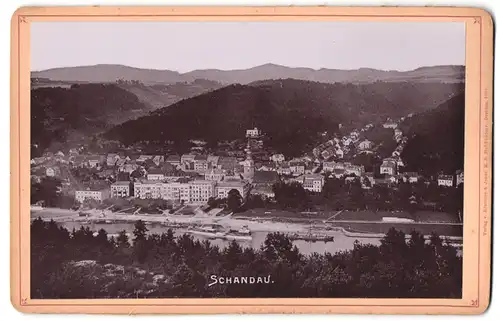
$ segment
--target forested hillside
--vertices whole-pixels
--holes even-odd
[[[37,155],[52,144],[57,142],[64,143],[73,137],[86,136],[101,132],[128,119],[134,118],[147,112],[147,108],[139,100],[135,95],[113,84],[84,84],[80,85],[73,85],[69,88],[53,87],[38,88],[31,91],[31,132],[32,156]]]
[[[462,84],[446,84],[376,83],[364,85],[342,84],[328,84],[291,79],[262,81],[246,85],[232,85],[205,94],[181,101],[171,106],[157,110],[149,115],[122,124],[109,131],[105,136],[129,144],[141,141],[173,141],[193,139],[202,139],[208,141],[232,140],[244,137],[246,129],[256,127],[262,130],[268,139],[267,145],[289,156],[294,156],[310,150],[317,143],[318,135],[326,131],[332,134],[338,131],[338,125],[342,124],[344,128],[355,127],[371,122],[383,121],[388,117],[400,117],[409,113],[433,108],[450,97],[463,90]]]
[[[422,171],[429,174],[441,172],[451,174],[455,171],[464,168],[464,125],[465,103],[465,95],[462,93],[450,99],[434,109],[424,113],[418,114],[404,121],[402,125],[402,129],[409,138],[408,143],[404,149],[402,155],[403,160],[409,170]]]

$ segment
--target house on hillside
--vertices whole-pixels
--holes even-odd
[[[464,174],[463,170],[458,170],[455,172],[456,178],[456,186],[458,187],[459,185],[464,183]]]
[[[280,163],[285,161],[285,156],[282,154],[273,154],[270,158],[270,160],[276,163]]]
[[[53,177],[60,176],[61,172],[59,167],[55,166],[47,166],[45,171],[45,175],[49,177]]]
[[[397,164],[395,160],[391,158],[387,158],[385,159],[384,159],[382,164],[380,167],[380,174],[382,174],[395,175],[397,170]]]
[[[256,127],[252,128],[254,129],[247,129],[246,132],[246,137],[249,138],[258,138],[261,134],[260,130]]]
[[[327,148],[321,152],[321,156],[324,160],[328,160],[335,156],[336,154],[335,148],[333,147],[329,147]]]
[[[370,141],[366,139],[362,141],[358,144],[358,150],[362,151],[365,150],[371,149],[373,147],[373,143]]]
[[[415,172],[405,172],[401,174],[403,175],[402,176],[403,182],[416,183],[418,182],[418,174]]]
[[[452,187],[453,185],[453,175],[439,175],[437,180],[438,186]]]
[[[386,128],[394,129],[398,127],[398,124],[396,122],[389,120],[383,124],[383,128],[384,128],[388,129]]]

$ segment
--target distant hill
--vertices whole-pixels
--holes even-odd
[[[143,141],[179,141],[191,139],[201,139],[211,142],[244,138],[245,130],[257,126],[268,136],[267,145],[289,156],[294,156],[310,150],[319,139],[320,133],[326,131],[334,135],[338,130],[338,124],[355,127],[359,125],[392,117],[400,117],[409,113],[433,108],[457,93],[463,91],[463,84],[425,83],[416,84],[406,83],[377,83],[361,85],[345,84],[329,84],[291,79],[254,82],[250,85],[232,85],[179,102],[167,108],[161,108],[148,115],[117,126],[106,133],[107,138],[116,139],[128,144]]]
[[[171,105],[181,100],[189,98],[223,87],[223,85],[217,82],[203,79],[196,79],[191,82],[181,82],[170,84],[154,84],[146,85],[141,83],[129,82],[120,82],[118,86],[136,95],[140,101],[154,109]]]
[[[235,83],[246,84],[265,79],[285,79],[289,78],[327,83],[369,83],[378,81],[393,82],[443,82],[450,83],[463,82],[465,77],[465,67],[456,65],[423,67],[410,71],[387,71],[365,68],[355,70],[323,69],[316,70],[308,68],[295,68],[272,64],[267,64],[247,69],[237,70],[221,70],[213,69],[197,70],[185,73],[168,70],[143,69],[120,65],[101,64],[100,65],[57,68],[32,72],[32,77],[45,78],[58,81],[81,82],[94,82],[101,83],[114,82],[120,79],[125,80],[137,80],[145,84],[169,84],[183,82],[192,82],[198,79],[206,79],[226,85]]]
[[[69,88],[53,87],[36,88],[31,91],[31,132],[32,154],[37,155],[54,143],[65,144],[73,137],[84,137],[104,131],[121,122],[143,115],[150,110],[133,94],[113,84],[84,84],[82,85],[73,85]]]
[[[465,103],[465,95],[462,93],[453,97],[432,110],[418,114],[405,120],[401,126],[403,131],[409,138],[409,140],[401,155],[407,169],[413,171],[422,171],[429,174],[434,174],[440,172],[447,174],[452,174],[457,170],[464,168],[464,125]]]
[[[118,80],[107,84],[115,84],[137,96],[141,102],[151,109],[154,109],[167,106],[183,99],[189,98],[209,91],[223,87],[223,85],[217,82],[203,79],[196,79],[190,82],[182,82],[170,84],[145,84],[135,80],[128,81]],[[51,87],[56,87],[69,88],[75,84],[88,84],[92,82],[76,81],[69,81],[53,80],[46,78],[31,78],[31,89]]]

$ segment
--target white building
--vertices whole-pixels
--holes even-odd
[[[181,179],[175,182],[171,182],[162,184],[161,189],[161,197],[164,199],[176,201],[189,203],[191,198],[190,197],[190,186],[186,180]]]
[[[453,186],[453,175],[439,175],[438,178],[438,186],[442,186],[451,187]]]
[[[325,182],[324,178],[322,175],[314,174],[307,174],[303,176],[303,182],[302,184],[304,189],[314,192],[320,193],[321,192]]]
[[[373,147],[373,143],[370,141],[366,139],[362,141],[358,144],[358,149],[360,150],[364,150],[371,149]]]
[[[390,121],[389,121],[383,124],[384,129],[385,128],[389,128],[393,129],[397,128],[398,124],[397,126],[397,123]]]
[[[384,159],[382,164],[380,167],[380,174],[396,175],[397,164],[395,160],[393,159]]]
[[[111,185],[111,197],[114,198],[120,198],[129,197],[130,195],[130,182],[126,181],[117,181]]]
[[[158,199],[162,198],[161,192],[163,183],[161,181],[153,180],[140,180],[134,183],[134,197],[142,199]]]
[[[464,172],[460,170],[459,170],[457,171],[456,172],[456,184],[457,186],[464,183]]]
[[[215,190],[216,182],[207,180],[195,180],[188,183],[190,187],[189,203],[207,203],[208,199],[215,196]]]
[[[282,154],[275,154],[270,157],[271,162],[272,161],[278,163],[285,161],[285,156]]]
[[[259,137],[260,135],[260,130],[256,127],[253,129],[247,129],[246,132],[246,137],[253,138]]]
[[[109,190],[107,189],[95,189],[89,188],[85,190],[79,190],[75,191],[75,198],[78,202],[83,203],[86,199],[93,200],[100,202],[101,202],[106,199],[109,198]]]

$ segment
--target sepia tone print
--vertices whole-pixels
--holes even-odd
[[[472,149],[471,140],[477,134],[468,130],[477,118],[467,104],[475,75],[471,70],[478,65],[470,54],[483,47],[470,42],[471,20],[445,19],[438,20],[268,21],[127,21],[29,21],[29,120],[28,135],[29,156],[29,218],[24,229],[29,235],[27,266],[29,277],[21,280],[30,297],[21,297],[21,306],[36,302],[41,308],[60,299],[93,302],[160,302],[170,298],[188,304],[189,299],[272,299],[277,302],[288,299],[346,300],[356,306],[356,299],[382,299],[409,303],[436,301],[430,307],[479,307],[480,280],[465,282],[464,273],[478,271],[480,254],[465,249],[471,242],[469,225],[481,220],[465,192],[478,183],[471,170],[480,163],[465,161]],[[482,217],[487,219],[488,204]]]

